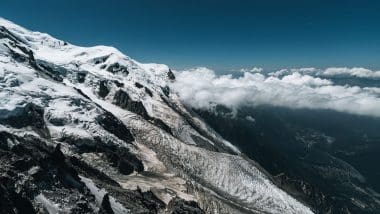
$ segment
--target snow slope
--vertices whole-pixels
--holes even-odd
[[[29,31],[6,20],[0,18],[0,130],[19,136],[30,134],[47,141],[49,145],[61,144],[61,150],[65,155],[76,157],[104,173],[118,183],[125,189],[141,188],[145,191],[151,190],[161,201],[168,205],[177,197],[188,201],[195,200],[206,213],[253,213],[257,212],[272,213],[313,213],[310,209],[277,187],[266,173],[261,171],[254,162],[243,157],[238,149],[222,138],[186,108],[168,86],[175,79],[167,65],[139,63],[114,48],[105,46],[81,47],[53,38],[47,34]],[[143,162],[144,170],[123,174],[107,162],[102,152],[86,151],[77,152],[85,145],[98,143],[99,139],[106,144],[127,149]],[[9,121],[30,103],[43,109],[43,126],[23,125]],[[88,177],[83,175],[82,180],[92,192],[102,192],[101,196],[95,194],[98,206],[106,191],[111,194],[111,207],[121,213],[128,211],[128,202],[110,189],[97,187]],[[33,203],[46,203],[45,210],[65,210],[40,190]],[[103,125],[99,120],[100,116],[113,114],[121,123]],[[129,129],[132,135],[110,128],[116,124]]]

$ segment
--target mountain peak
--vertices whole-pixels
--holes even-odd
[[[169,85],[176,78],[167,65],[140,63],[126,56],[115,48],[104,46],[80,47],[56,39],[44,33],[32,32],[0,18],[1,29],[0,34],[0,181],[7,180],[6,185],[0,184],[1,197],[9,206],[1,210],[21,210],[20,199],[32,210],[44,209],[50,212],[70,212],[93,213],[111,209],[114,213],[183,212],[253,213],[260,212],[283,213],[312,213],[310,209],[275,185],[268,174],[245,156],[235,147],[216,133],[193,112],[187,109]]]

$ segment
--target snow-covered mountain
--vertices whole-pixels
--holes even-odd
[[[53,38],[47,34],[29,31],[6,20],[0,18],[0,208],[0,213],[279,213],[313,213],[310,209],[276,186],[269,175],[254,162],[243,155],[238,149],[222,138],[192,112],[186,108],[169,86],[175,79],[175,74],[164,64],[142,64],[126,56],[114,48],[105,46],[81,47]]]

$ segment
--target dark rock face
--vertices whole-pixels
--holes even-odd
[[[62,68],[40,60],[35,63],[39,66],[41,72],[46,75],[50,77],[52,79],[56,81],[61,82],[63,81],[63,78],[66,74],[66,70]]]
[[[57,144],[55,148],[47,146],[45,142],[33,136],[27,136],[22,138],[5,132],[0,132],[0,214],[35,213],[39,213],[46,208],[35,200],[36,196],[40,195],[41,193],[53,203],[59,203],[60,206],[70,210],[70,213],[114,213],[110,200],[111,195],[127,209],[134,213],[156,213],[161,212],[166,208],[165,204],[150,191],[144,193],[141,189],[133,190],[129,190],[121,188],[118,183],[106,175],[75,157],[67,157],[61,150],[61,145]],[[143,171],[143,165],[137,158],[126,149],[120,148],[116,146],[109,146],[98,144],[90,144],[94,148],[77,148],[83,152],[88,152],[93,151],[105,153],[110,163],[110,168],[114,165],[119,168],[120,172],[128,172],[132,168],[137,171]],[[107,192],[104,196],[101,204],[96,205],[95,198],[78,175],[80,174],[89,178],[100,188],[104,188]],[[20,143],[11,147],[7,144],[11,141]],[[193,205],[182,205],[180,210],[187,210],[187,206]],[[99,211],[94,210],[94,207],[98,207]]]
[[[102,79],[99,83],[98,94],[100,97],[105,98],[109,93],[110,92],[107,85],[108,84],[107,81],[103,80]]]
[[[160,128],[171,134],[172,134],[171,128],[161,120],[157,118],[152,118],[152,116],[149,120],[155,125]]]
[[[46,130],[46,126],[44,122],[44,109],[32,103],[28,104],[27,104],[23,110],[22,114],[20,116],[23,121],[27,122],[28,125],[33,126],[38,129],[42,129]]]
[[[70,161],[75,169],[83,175],[90,178],[98,180],[101,184],[106,185],[108,185],[116,187],[121,188],[118,182],[117,182],[111,178],[103,172],[93,167],[81,160],[76,157],[72,156],[71,158],[70,156]]]
[[[145,108],[142,103],[143,102],[132,100],[126,92],[122,90],[120,90],[115,93],[114,101],[114,105],[115,104],[123,108],[142,116],[143,118],[147,118],[149,117],[147,112]]]
[[[63,77],[66,73],[64,69],[57,66],[54,66],[44,61],[36,61],[33,51],[28,48],[26,44],[23,40],[14,35],[1,25],[0,30],[0,38],[8,38],[11,42],[4,44],[9,50],[11,57],[18,62],[27,63],[33,68],[41,74],[55,81],[61,82],[63,81]],[[19,52],[14,50],[18,48]]]
[[[0,26],[0,39],[5,38],[7,38],[16,43],[23,43],[23,41],[19,38],[13,34],[4,27],[2,26]]]
[[[135,82],[135,86],[138,88],[142,88],[145,87],[141,84],[137,82]]]
[[[54,150],[50,155],[51,162],[56,166],[57,170],[57,176],[65,187],[70,188],[75,188],[81,190],[84,186],[82,182],[81,182],[77,172],[66,160],[66,156],[62,153],[60,144],[57,144],[57,145]]]
[[[55,195],[54,200],[77,210],[84,210],[71,201],[82,199],[83,203],[89,204],[94,202],[93,198],[80,180],[76,171],[60,150],[60,145],[54,149],[48,146],[44,142],[33,136],[26,136],[22,138],[4,132],[0,132],[0,193],[0,213],[36,213],[40,205],[33,200],[40,193],[48,194],[53,191]],[[14,142],[16,141],[20,143],[9,147],[6,143],[10,141]],[[89,208],[89,211],[80,213],[92,213],[95,211]]]
[[[106,62],[109,57],[109,55],[105,56],[97,58],[96,58],[93,60],[94,64],[98,64]]]
[[[16,61],[22,63],[28,63],[29,61],[29,59],[27,55],[24,55],[19,53],[8,47],[11,54],[11,57]]]
[[[170,88],[167,86],[161,88],[163,93],[166,94],[164,95],[168,97],[170,93]]]
[[[115,85],[120,88],[120,87],[124,87],[124,83],[122,83],[116,80],[114,80]]]
[[[62,139],[66,142],[76,147],[74,150],[79,154],[88,153],[93,153],[102,154],[103,160],[105,162],[111,167],[113,167],[118,170],[121,174],[128,175],[135,171],[140,172],[144,171],[144,166],[141,160],[136,157],[128,148],[123,147],[119,147],[114,144],[110,144],[109,142],[103,142],[100,137],[95,137],[94,140],[84,139]],[[97,170],[93,169],[89,166],[76,158],[73,158],[74,165],[78,167],[85,168],[86,174],[88,173],[92,176],[96,175],[101,177],[101,179],[105,179],[104,183],[105,182],[111,182],[112,184],[112,179]],[[126,143],[131,143],[133,138],[128,138],[127,136],[129,131],[124,126],[125,130],[125,136],[121,135]],[[123,129],[121,126],[119,131]]]
[[[121,90],[120,90],[116,92],[114,99],[114,104],[115,104],[121,107],[137,114],[141,116],[145,119],[164,130],[171,134],[172,134],[170,127],[167,125],[161,120],[157,118],[150,117],[141,101],[133,101],[125,91]]]
[[[149,211],[149,213],[156,213],[161,209],[165,207],[165,204],[156,197],[151,191],[143,192],[142,192],[140,188],[137,188],[136,192],[135,190],[135,195],[136,199],[139,199],[142,203]]]
[[[75,90],[81,95],[85,98],[89,100],[91,100],[90,97],[89,97],[85,94],[81,91],[83,90],[74,87]]]
[[[141,172],[145,169],[141,161],[133,154],[127,149],[125,148],[120,148],[111,152],[107,151],[106,155],[112,166],[118,168],[119,172],[122,174],[128,175],[132,173],[134,171]]]
[[[145,92],[151,97],[153,97],[153,93],[152,92],[149,88],[145,87]]]
[[[44,119],[44,109],[41,107],[33,103],[29,103],[22,107],[18,107],[14,110],[10,112],[3,110],[2,115],[0,115],[0,124],[9,125],[16,128],[32,127],[36,132],[43,136],[48,136],[49,132],[46,126]]]
[[[20,194],[16,193],[15,189],[12,185],[9,178],[1,176],[0,181],[0,214],[14,214],[18,213],[23,214],[32,214],[36,213],[30,200],[26,198]]]
[[[112,114],[108,112],[105,112],[105,113],[97,117],[96,120],[103,128],[116,136],[122,140],[128,143],[130,143],[135,140],[130,132],[121,121]]]
[[[110,205],[109,196],[111,195],[119,201],[123,206],[131,211],[131,213],[156,213],[160,210],[165,209],[165,204],[160,200],[151,192],[143,192],[139,189],[135,190],[129,190],[121,188],[119,184],[115,181],[90,166],[86,165],[82,162],[76,159],[75,164],[80,172],[86,176],[91,178],[95,182],[97,186],[104,188],[108,191],[108,195],[106,194],[103,198],[101,206],[100,213],[113,213]],[[119,156],[124,155],[123,152],[116,154],[118,152],[114,150],[114,154],[108,153],[107,158],[111,162],[110,166],[114,167],[114,164],[118,164],[119,160],[123,159],[123,161],[126,161],[125,156]]]
[[[120,63],[115,63],[113,64],[108,66],[107,71],[111,72],[112,73],[122,73],[126,75],[130,74],[129,73],[128,68],[119,64]]]
[[[101,209],[99,213],[101,214],[105,213],[103,214],[114,214],[114,213],[111,206],[109,199],[109,195],[108,193],[104,195],[102,201],[101,205]]]
[[[193,201],[186,201],[182,199],[175,197],[177,198],[172,199],[169,204],[168,206],[172,214],[204,214],[205,212],[199,207],[198,203],[197,203]]]
[[[41,75],[58,82],[62,82],[63,78],[66,74],[67,73],[65,69],[61,67],[57,66],[41,60],[37,60],[34,58],[34,54],[32,50],[29,49],[25,46],[18,44],[14,45],[27,56],[27,58],[29,65],[41,74]],[[13,56],[16,52],[14,50],[10,49],[11,50]]]
[[[118,165],[118,169],[121,174],[128,175],[132,173],[133,173],[134,169],[134,166],[129,162],[122,159],[123,160],[119,160]]]
[[[29,126],[33,126],[39,129],[47,128],[45,126],[43,115],[44,115],[44,111],[41,107],[36,105],[33,103],[29,103],[22,107],[17,107],[16,109],[11,112],[7,112],[4,116],[0,117],[0,123],[9,125],[16,128],[21,128]]]
[[[84,82],[86,77],[86,73],[80,72],[78,72],[77,75],[77,80],[79,83],[83,83]]]
[[[133,213],[158,213],[162,211],[166,208],[164,203],[159,199],[150,191],[144,192],[139,188],[136,190],[130,190],[121,188],[118,182],[115,181],[103,173],[72,156],[69,161],[74,165],[76,170],[81,174],[92,179],[97,186],[106,189],[108,193],[103,198],[100,209],[100,213],[112,213],[113,211],[110,202],[110,196],[114,197],[120,203],[127,209],[128,209]],[[96,148],[88,149],[80,149],[84,152],[96,151],[105,154],[106,160],[110,163],[110,167],[117,167],[121,173],[128,172],[134,167],[136,171],[140,172],[143,171],[143,165],[137,158],[126,149],[113,146],[102,145],[97,144]]]
[[[167,74],[169,79],[171,80],[175,80],[175,76],[171,70],[170,68]]]

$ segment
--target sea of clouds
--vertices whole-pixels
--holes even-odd
[[[286,69],[282,69],[278,71],[270,73],[268,74],[276,76],[280,76],[291,73],[297,72],[302,74],[306,74],[316,76],[327,77],[353,77],[360,78],[375,79],[380,81],[380,71],[374,71],[366,68],[358,67],[349,68],[345,67],[332,67],[324,69],[312,68],[304,68]],[[259,68],[255,68],[253,69],[257,69]]]
[[[335,85],[328,77],[342,76],[356,78],[380,79],[380,71],[374,71],[363,68],[336,68],[318,69],[314,68],[284,69],[275,72],[265,73],[261,68],[245,69],[241,69],[242,75],[238,77],[231,75],[217,75],[216,72],[207,68],[197,68],[193,69],[176,72],[176,80],[171,86],[185,103],[191,107],[203,109],[210,109],[219,104],[235,109],[244,106],[249,106],[253,107],[261,105],[268,105],[300,109],[300,108],[315,109],[326,109],[361,115],[380,117],[380,88],[374,87],[363,87],[348,85]]]

